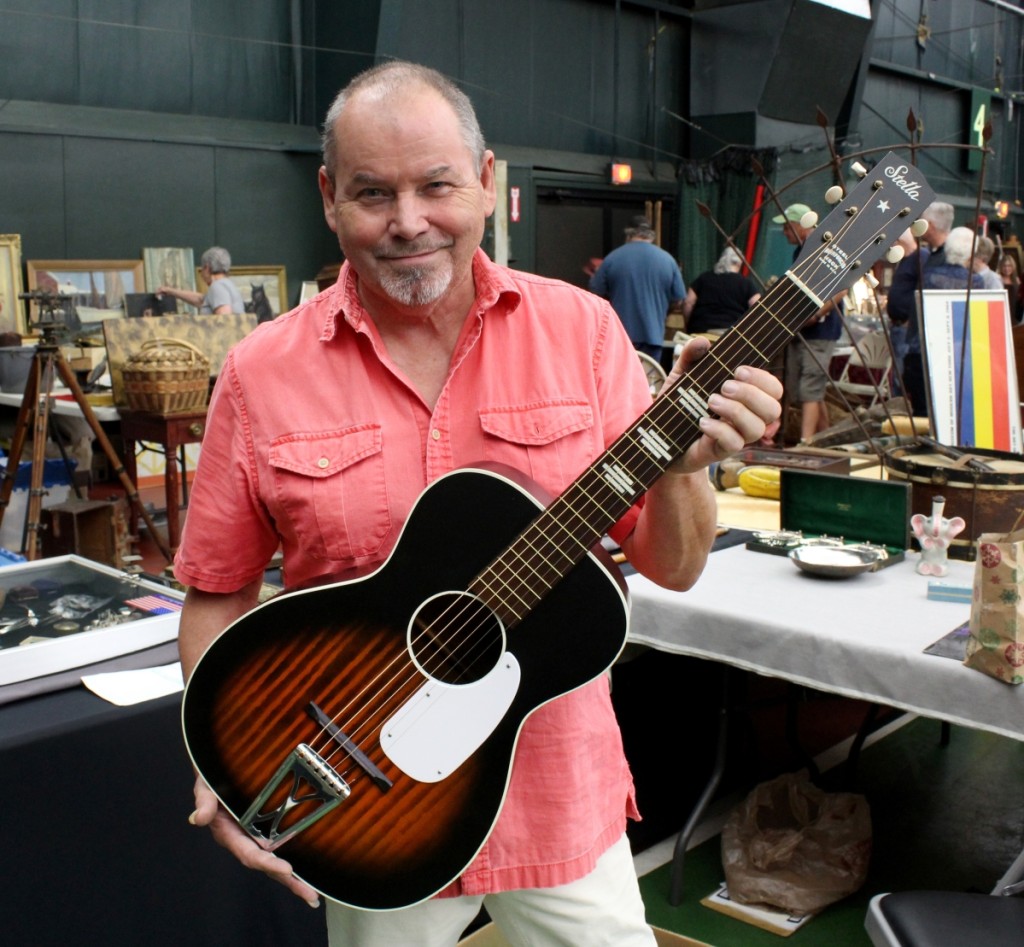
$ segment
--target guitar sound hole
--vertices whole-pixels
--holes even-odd
[[[430,677],[448,684],[467,684],[481,679],[496,665],[504,650],[503,628],[493,612],[477,598],[466,593],[452,592],[434,596],[421,605],[414,617],[410,629],[410,650],[415,661],[422,671]]]

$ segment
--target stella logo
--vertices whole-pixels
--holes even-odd
[[[888,166],[883,171],[884,175],[887,177],[910,198],[917,202],[920,198],[920,190],[922,186],[920,182],[908,180],[907,175],[911,169],[908,165]]]

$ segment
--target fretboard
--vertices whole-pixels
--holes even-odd
[[[788,274],[688,373],[671,387],[506,548],[470,586],[509,628],[515,626],[593,547],[603,535],[701,435],[700,420],[712,414],[707,401],[741,365],[766,366],[775,358],[799,327],[820,308],[820,302]]]

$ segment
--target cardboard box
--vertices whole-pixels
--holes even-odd
[[[504,937],[498,928],[492,923],[484,927],[460,941],[460,947],[510,947],[508,940]],[[699,941],[655,927],[654,932],[658,947],[711,947],[704,942]]]

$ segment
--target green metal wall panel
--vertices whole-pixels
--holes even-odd
[[[63,139],[57,135],[23,134],[12,133],[0,135],[0,164],[4,170],[0,177],[0,232],[19,233],[22,237],[22,257],[27,259],[30,252],[34,258],[68,259],[65,229],[65,186],[63,170]]]
[[[201,251],[214,235],[213,150],[199,146],[68,137],[64,145],[64,166],[67,255],[75,259],[132,259],[140,257],[143,246],[191,246]],[[26,255],[33,250],[25,246]]]

